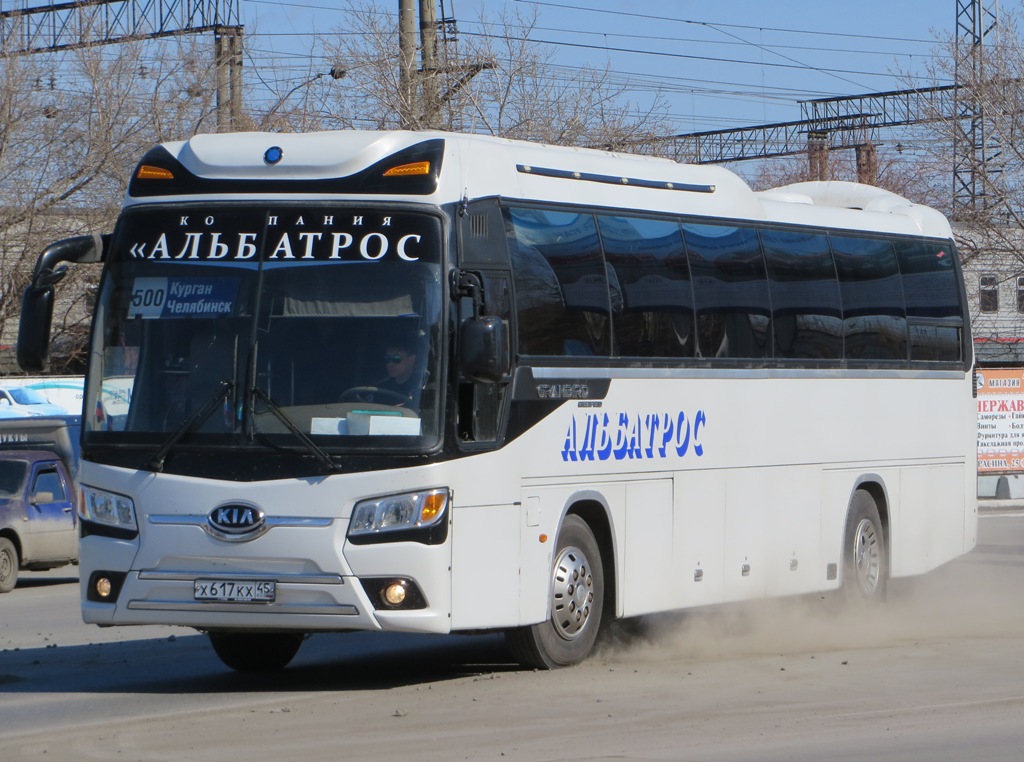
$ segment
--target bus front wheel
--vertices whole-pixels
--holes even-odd
[[[858,489],[852,497],[848,511],[844,542],[842,592],[847,603],[860,604],[879,602],[884,598],[888,573],[887,555],[884,534],[879,512],[875,500],[866,490]]]
[[[579,516],[571,515],[566,517],[559,532],[551,575],[549,617],[544,622],[507,631],[506,639],[514,658],[525,666],[540,669],[550,669],[578,664],[590,654],[596,641],[602,620],[605,588],[603,567],[599,547],[589,526]]]
[[[228,632],[209,632],[209,639],[216,654],[226,666],[241,672],[267,672],[280,670],[289,664],[296,654],[303,641],[304,635],[300,633]]]

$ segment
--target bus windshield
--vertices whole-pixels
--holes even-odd
[[[429,214],[333,206],[205,206],[128,211],[115,231],[100,292],[85,403],[86,441],[93,444],[146,443],[159,447],[170,438],[185,445],[414,450],[432,447],[438,438],[439,327],[442,300],[440,219]]]

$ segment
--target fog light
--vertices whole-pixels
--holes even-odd
[[[395,606],[399,606],[404,603],[407,593],[404,581],[399,581],[391,584],[386,587],[383,593],[383,598],[388,605]]]
[[[421,610],[427,608],[427,603],[422,592],[415,581],[407,577],[382,577],[378,578],[361,578],[360,582],[366,591],[368,599],[375,608],[390,611],[400,611]]]
[[[87,600],[96,603],[115,604],[119,597],[127,576],[126,572],[106,570],[96,570],[91,573],[87,583],[83,587]]]

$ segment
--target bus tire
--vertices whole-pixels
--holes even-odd
[[[16,585],[19,567],[19,560],[16,548],[12,542],[6,538],[0,538],[0,594],[10,592]]]
[[[514,629],[506,632],[506,640],[514,658],[524,666],[544,670],[574,665],[584,660],[591,652],[598,636],[603,615],[605,588],[603,566],[598,544],[589,526],[577,515],[566,516],[558,535],[551,576],[549,616],[546,620],[534,625]]]
[[[300,633],[232,632],[208,632],[209,639],[216,654],[226,666],[241,672],[268,672],[280,670],[289,664],[296,654],[303,641],[304,635]]]
[[[848,510],[844,541],[843,562],[842,597],[847,604],[860,605],[877,603],[884,599],[888,574],[887,553],[883,528],[875,500],[866,490],[858,489],[853,493]]]

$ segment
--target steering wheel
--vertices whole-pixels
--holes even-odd
[[[396,405],[406,405],[409,401],[408,397],[399,392],[374,386],[357,386],[345,390],[339,397],[340,402],[352,401]]]

